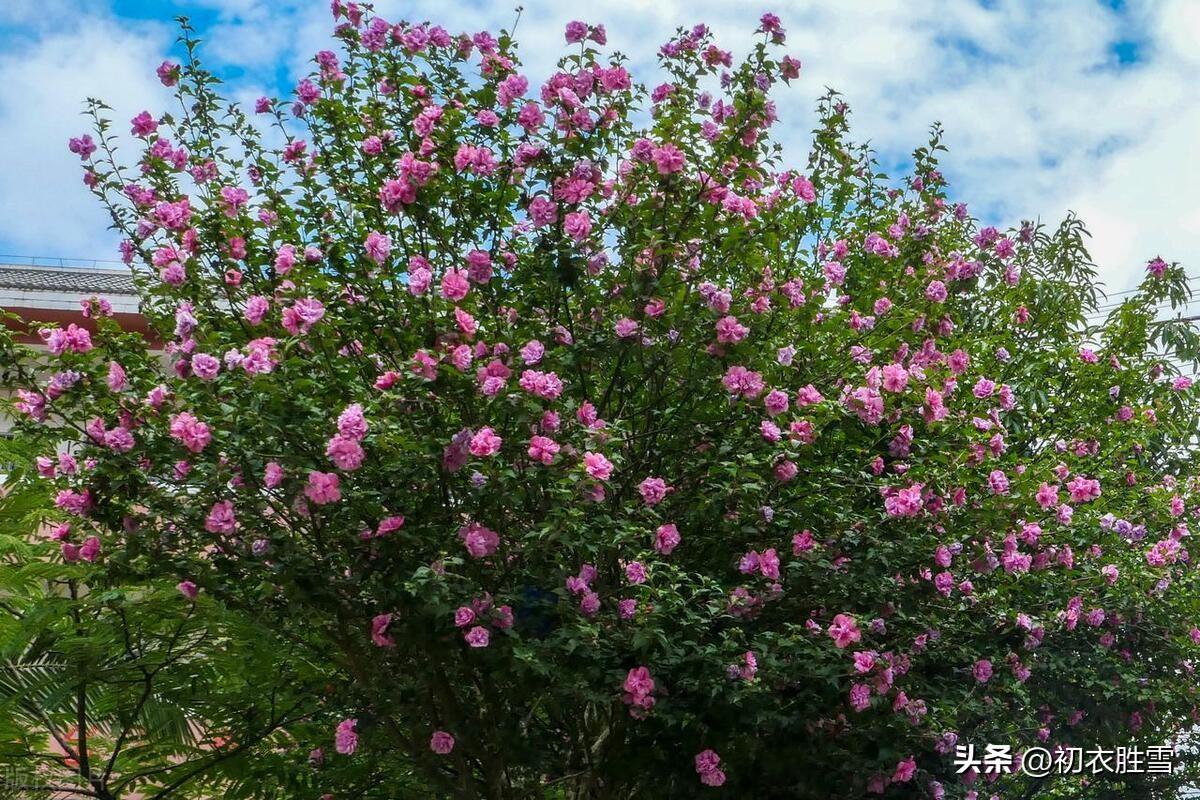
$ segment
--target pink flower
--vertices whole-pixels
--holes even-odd
[[[814,538],[810,530],[804,530],[793,535],[792,539],[793,555],[797,556],[814,548]]]
[[[492,622],[494,626],[500,629],[511,629],[514,623],[514,615],[511,605],[504,604],[495,609],[495,615]]]
[[[324,317],[325,311],[324,305],[319,301],[313,298],[300,298],[291,306],[284,309],[281,316],[281,321],[285,329],[293,335],[305,335],[318,322]]]
[[[1170,504],[1170,511],[1171,515],[1177,517],[1182,516],[1186,509],[1185,502],[1178,494],[1172,497]],[[1100,493],[1097,487],[1097,495]]]
[[[205,423],[201,422],[192,414],[188,412],[182,412],[172,416],[170,422],[170,436],[182,444],[188,450],[194,453],[200,453],[211,442],[211,433],[209,428]]]
[[[317,471],[309,471],[308,480],[304,490],[305,496],[315,504],[320,505],[336,502],[341,499],[340,480],[336,474]]]
[[[198,590],[197,586],[193,581],[185,580],[177,584],[177,590],[186,598],[191,601],[194,601],[198,595]]]
[[[849,703],[854,710],[860,712],[869,707],[870,702],[871,690],[869,685],[861,683],[853,684],[849,693]]]
[[[543,227],[554,223],[557,219],[557,205],[551,200],[543,196],[539,196],[530,201],[528,212],[529,216],[535,227]]]
[[[903,392],[907,386],[909,378],[909,373],[899,364],[892,363],[885,365],[882,369],[882,386],[884,390],[894,393]]]
[[[612,475],[613,469],[613,464],[602,454],[591,452],[590,451],[585,453],[583,458],[585,466],[585,470],[588,475],[597,480],[606,480]]]
[[[566,42],[571,44],[580,43],[584,41],[587,35],[588,27],[585,22],[577,21],[571,21],[567,23],[565,30],[565,36]]]
[[[105,432],[103,437],[103,441],[106,447],[117,452],[127,452],[134,447],[135,441],[130,430],[119,426]]]
[[[157,130],[158,123],[149,112],[144,110],[131,120],[131,134],[138,137],[147,137]]]
[[[808,384],[797,392],[796,402],[798,406],[803,407],[814,405],[820,403],[824,399],[820,393],[812,384]]]
[[[373,230],[367,237],[364,244],[366,257],[378,265],[382,265],[388,259],[391,249],[391,241],[389,237]]]
[[[529,457],[545,465],[550,465],[561,448],[554,440],[544,436],[534,435],[530,441],[528,452]]]
[[[470,280],[481,284],[489,283],[494,273],[490,254],[485,251],[474,249],[467,254],[467,272]]]
[[[467,312],[459,307],[455,307],[454,313],[459,330],[464,334],[468,340],[472,339],[478,331],[478,326],[474,318]],[[465,369],[465,366],[461,368]]]
[[[936,590],[945,597],[949,597],[953,591],[954,579],[954,575],[946,570],[937,574],[934,578],[934,585]]]
[[[459,148],[454,157],[454,165],[456,170],[460,172],[471,172],[484,176],[492,174],[496,169],[495,156],[487,147],[476,147],[463,143]]]
[[[270,308],[268,299],[262,296],[255,295],[250,297],[246,301],[244,315],[249,324],[254,325],[260,325]]]
[[[837,614],[828,629],[828,633],[838,648],[842,649],[861,639],[861,633],[852,617],[845,614]]]
[[[439,755],[447,755],[452,751],[455,745],[455,739],[449,732],[438,730],[433,732],[430,742],[430,749],[435,753]]]
[[[80,137],[69,139],[69,151],[80,156],[81,160],[85,161],[97,150],[97,146],[91,136],[86,134]]]
[[[694,762],[696,771],[702,783],[707,786],[718,787],[724,784],[726,777],[723,771],[719,769],[720,757],[712,749],[706,749],[695,756]]]
[[[487,628],[480,626],[474,626],[463,636],[468,645],[473,648],[484,648],[488,646],[490,642],[490,634]]]
[[[500,450],[503,440],[489,427],[483,427],[470,438],[469,452],[476,457],[488,457],[496,454]]]
[[[974,396],[978,398],[983,399],[991,396],[996,388],[995,382],[986,378],[980,378],[974,386],[973,391]]]
[[[648,477],[639,484],[639,490],[645,503],[649,506],[654,506],[661,502],[672,488],[667,485],[663,479],[656,477]]]
[[[380,204],[384,210],[390,214],[399,214],[405,205],[415,203],[417,196],[417,187],[407,180],[399,178],[392,178],[385,181],[379,190],[378,197]]]
[[[730,366],[722,380],[723,385],[731,395],[738,395],[753,399],[759,396],[765,388],[764,381],[759,373],[751,371],[740,365]]]
[[[646,714],[655,704],[653,693],[655,689],[655,683],[648,668],[643,665],[629,670],[623,684],[625,693],[623,699],[624,703],[631,706],[630,714],[636,718],[641,719],[645,718]]]
[[[264,469],[264,485],[269,489],[277,488],[282,483],[284,476],[284,470],[278,463],[272,461],[267,464]]]
[[[470,555],[475,558],[480,558],[488,556],[494,553],[498,546],[499,538],[496,532],[476,522],[472,522],[459,529],[458,533]]]
[[[1052,508],[1058,504],[1058,487],[1046,483],[1042,483],[1035,495],[1035,498],[1041,508],[1046,509]]]
[[[789,406],[789,399],[787,394],[781,390],[775,389],[768,393],[763,401],[768,415],[774,417],[786,411]]]
[[[583,614],[588,617],[594,616],[598,612],[601,604],[599,596],[596,592],[587,591],[584,595],[580,602],[580,609]]]
[[[497,89],[497,98],[499,103],[506,107],[510,106],[513,102],[523,96],[528,88],[528,79],[521,75],[513,74],[501,81]]]
[[[659,174],[666,175],[682,170],[685,160],[683,152],[673,144],[668,144],[655,148],[651,156]]]
[[[358,469],[361,465],[365,456],[364,450],[357,440],[340,435],[337,435],[330,439],[327,445],[325,453],[340,470],[351,471]]]
[[[986,659],[980,659],[975,664],[973,668],[973,675],[976,681],[982,684],[989,681],[993,674],[993,668],[991,662]]]
[[[1067,483],[1066,487],[1070,493],[1071,502],[1077,503],[1088,502],[1101,496],[1100,482],[1098,480],[1086,478],[1081,476],[1077,476]]]
[[[717,341],[721,343],[736,343],[741,341],[750,333],[748,328],[740,324],[736,318],[732,316],[724,316],[716,324]]]
[[[586,211],[580,211],[569,213],[564,217],[563,224],[563,231],[577,243],[582,241],[590,234],[592,227],[592,223]]]
[[[237,523],[235,515],[233,502],[227,500],[215,503],[206,517],[205,528],[209,533],[231,533],[236,529]]]
[[[522,389],[542,399],[557,399],[561,394],[564,387],[560,378],[553,372],[544,372],[536,370],[523,370],[519,382]]]
[[[897,490],[889,490],[891,494],[885,495],[885,509],[888,515],[894,517],[910,517],[918,515],[923,508],[922,494],[923,490],[923,484],[913,484],[908,487]]]
[[[296,262],[296,249],[294,245],[290,244],[284,244],[278,249],[274,263],[276,271],[281,275],[286,275],[294,266]]]
[[[878,424],[883,419],[884,403],[882,396],[878,390],[871,386],[862,386],[847,392],[843,397],[843,401],[847,408],[867,424],[872,425]]]
[[[108,372],[106,379],[106,383],[111,392],[121,392],[127,385],[126,373],[123,367],[117,361],[110,361]]]
[[[797,175],[791,182],[791,188],[798,198],[807,204],[812,203],[816,200],[816,195],[815,188],[811,181],[805,176],[801,175]]]
[[[215,357],[211,355],[203,353],[199,353],[192,356],[191,363],[192,369],[195,375],[202,380],[209,381],[215,379],[220,369],[220,361]]]
[[[90,563],[95,561],[101,550],[101,542],[99,538],[95,536],[90,536],[79,549],[79,557]]]
[[[372,641],[376,646],[389,648],[395,646],[395,641],[391,637],[387,635],[387,630],[392,621],[392,615],[387,613],[376,615],[372,620],[371,625],[371,637]]]
[[[916,771],[915,759],[911,756],[903,760],[898,763],[894,774],[891,780],[895,783],[900,783],[907,782],[912,779]]]
[[[466,297],[470,290],[470,285],[467,272],[457,268],[449,268],[444,275],[441,284],[441,291],[444,298],[456,303]]]
[[[623,318],[614,324],[614,331],[619,338],[631,338],[638,332],[639,326],[637,322],[628,318]]]
[[[1172,539],[1165,539],[1157,542],[1146,552],[1146,564],[1153,566],[1164,566],[1175,563],[1180,556],[1180,543]]]
[[[39,330],[39,335],[51,353],[57,356],[67,351],[82,353],[92,350],[93,346],[88,330],[80,327],[71,322],[65,330],[56,328],[44,328]]]
[[[15,409],[19,412],[27,415],[32,419],[40,422],[45,420],[47,416],[46,410],[47,396],[38,392],[34,392],[24,389],[17,389],[17,395],[19,399],[14,405]]]
[[[760,558],[760,572],[764,578],[777,582],[780,578],[780,561],[775,548],[768,548],[762,554]]]
[[[663,555],[670,555],[679,544],[681,540],[677,527],[674,523],[668,523],[662,525],[657,529],[655,539],[655,550]]]
[[[224,208],[224,212],[227,217],[234,218],[238,216],[239,210],[246,207],[249,199],[249,195],[247,191],[240,187],[226,186],[221,188],[220,194]]]
[[[427,292],[432,281],[432,272],[425,266],[413,263],[414,259],[420,257],[414,257],[410,262],[408,276],[408,292],[414,296],[422,296]]]
[[[740,678],[746,681],[752,681],[757,676],[758,666],[757,658],[752,651],[746,651],[743,655],[741,665],[733,664],[728,668],[727,673],[730,678]]]
[[[545,347],[540,341],[532,340],[521,348],[520,353],[523,360],[527,365],[534,365],[540,362],[545,352]]]
[[[360,441],[364,438],[369,427],[364,415],[363,407],[358,402],[347,406],[339,416],[337,422],[338,434],[348,438]]]
[[[345,755],[351,755],[356,751],[358,744],[358,737],[355,728],[357,723],[357,719],[347,719],[339,723],[335,732],[335,748],[338,753]]]
[[[89,491],[77,492],[65,489],[58,492],[55,497],[55,506],[77,516],[83,516],[90,511],[92,504],[92,499]]]

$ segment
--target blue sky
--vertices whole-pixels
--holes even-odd
[[[547,75],[562,48],[562,26],[575,15],[608,26],[610,47],[629,55],[639,80],[656,83],[653,51],[677,26],[708,22],[726,47],[745,53],[762,10],[779,13],[789,34],[789,50],[804,63],[801,81],[777,96],[782,121],[776,131],[791,162],[801,163],[807,152],[814,102],[827,85],[842,91],[851,106],[855,137],[872,142],[884,164],[901,166],[935,120],[943,123],[950,152],[943,161],[955,194],[990,223],[1005,225],[1027,218],[1057,221],[1070,209],[1079,213],[1093,232],[1092,250],[1111,289],[1120,290],[1137,280],[1147,259],[1158,254],[1200,271],[1200,4],[1189,0],[787,0],[759,5],[741,0],[594,0],[586,4],[525,0],[518,35],[528,75],[536,82]],[[80,110],[88,94],[107,99],[121,125],[144,107],[156,112],[168,102],[152,71],[163,58],[176,53],[174,16],[188,15],[206,43],[202,55],[240,99],[288,91],[315,51],[327,46],[330,24],[327,0],[3,0],[0,11],[0,254],[112,259],[116,245],[101,209],[79,183],[78,163],[65,149],[65,139],[86,129]],[[455,32],[511,25],[517,0],[377,0],[376,7],[389,19],[432,20]]]

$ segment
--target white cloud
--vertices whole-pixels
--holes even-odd
[[[78,16],[69,28],[48,32],[32,43],[5,47],[0,56],[0,139],[4,144],[0,180],[0,239],[21,254],[110,259],[116,258],[116,236],[107,230],[110,221],[99,204],[82,184],[79,160],[67,151],[67,138],[90,130],[90,122],[82,113],[87,96],[101,97],[113,107],[116,132],[126,132],[128,119],[144,108],[157,109],[168,99],[152,72],[173,35],[161,26],[122,26],[109,19]]]
[[[1157,253],[1200,270],[1200,204],[1195,193],[1200,163],[1194,132],[1200,128],[1200,88],[1195,80],[1200,26],[1200,5],[1190,0],[1130,0],[1123,15],[1100,2],[1042,3],[1035,0],[875,0],[871,3],[788,0],[771,4],[789,30],[789,50],[805,63],[801,82],[777,95],[782,120],[777,131],[792,161],[801,162],[807,150],[815,100],[828,85],[844,93],[853,110],[852,131],[859,140],[870,140],[888,164],[924,142],[930,122],[943,121],[950,153],[942,160],[956,195],[995,223],[1013,223],[1025,217],[1054,223],[1070,209],[1078,211],[1093,231],[1093,253],[1111,289],[1120,290],[1139,278],[1144,262]],[[70,156],[59,147],[65,133],[40,120],[20,121],[22,93],[11,77],[12,62],[22,65],[20,79],[44,89],[50,122],[90,90],[141,102],[147,76],[130,71],[136,61],[146,70],[155,61],[120,54],[145,53],[153,36],[118,30],[112,24],[95,28],[94,35],[49,33],[27,59],[0,57],[0,141],[16,128],[31,157],[48,169],[36,169],[45,197],[79,196],[75,175],[59,179]],[[607,24],[610,47],[630,55],[639,79],[654,85],[655,49],[680,26],[709,22],[723,45],[743,55],[752,42],[759,12],[721,0],[597,0],[585,6],[526,0],[517,31],[527,72],[535,81],[548,74],[562,49],[562,26],[573,17]],[[325,0],[196,0],[219,13],[217,28],[206,32],[208,59],[262,70],[283,62],[294,75],[306,70],[313,52],[327,46],[331,21]],[[465,0],[377,0],[376,5],[387,18],[430,19],[456,31],[511,27],[514,3]],[[39,240],[39,225],[27,223],[31,211],[13,208],[10,199],[24,190],[9,176],[0,175],[0,208],[18,221],[0,220],[0,239],[15,240],[9,228],[24,230],[30,247],[65,246],[58,235]],[[1119,69],[1111,46],[1136,35],[1139,63]]]
[[[1200,158],[1196,155],[1197,133],[1200,129],[1200,106],[1194,105],[1178,115],[1163,115],[1146,137],[1098,164],[1094,172],[1082,177],[1066,201],[1087,222],[1092,233],[1096,252],[1104,255],[1111,264],[1128,265],[1131,277],[1140,277],[1145,261],[1158,254],[1169,260],[1183,260],[1193,274],[1200,273],[1200,204],[1196,190],[1200,185]]]
[[[1190,0],[1168,0],[1162,4],[1157,21],[1157,32],[1163,44],[1176,55],[1193,63],[1200,62],[1200,48],[1196,47],[1200,39],[1200,6]]]
[[[1030,0],[1008,0],[987,7],[973,0],[880,0],[870,3],[795,1],[772,4],[789,30],[789,49],[806,64],[801,83],[779,94],[780,135],[791,158],[799,162],[807,151],[814,101],[827,85],[840,90],[852,105],[854,135],[872,142],[887,162],[901,159],[924,141],[931,122],[942,121],[950,151],[943,161],[957,195],[994,223],[1013,223],[1027,217],[1055,223],[1071,209],[1081,213],[1093,232],[1092,251],[1111,290],[1121,290],[1140,278],[1144,261],[1159,252],[1200,270],[1200,248],[1193,233],[1200,211],[1193,189],[1200,158],[1189,137],[1200,109],[1193,63],[1200,34],[1200,6],[1188,0],[1134,4],[1124,17],[1101,3],[1044,4]],[[720,0],[596,0],[585,9],[542,0],[526,1],[517,31],[528,73],[537,78],[548,74],[562,48],[562,26],[574,16],[608,25],[610,47],[632,55],[639,78],[654,84],[654,49],[680,26],[709,22],[724,46],[743,54],[751,44],[758,13]],[[454,29],[474,30],[512,25],[513,13],[507,4],[479,4],[464,0],[383,0],[376,4],[382,14],[434,20]],[[282,53],[298,71],[324,42],[330,21],[324,3],[305,8],[294,41]],[[1112,45],[1133,33],[1142,34],[1141,63],[1118,70]]]
[[[47,19],[63,19],[65,14],[76,11],[75,3],[71,0],[7,0],[4,4],[0,5],[0,24],[9,25],[34,26],[38,25],[48,27]]]

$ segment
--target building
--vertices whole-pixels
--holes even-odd
[[[42,346],[37,333],[40,323],[56,323],[64,327],[70,323],[95,331],[95,321],[82,316],[80,301],[97,295],[111,302],[115,319],[124,329],[150,335],[148,322],[139,310],[139,300],[130,270],[120,263],[78,262],[72,265],[63,261],[51,262],[36,259],[26,263],[4,263],[0,257],[0,310],[14,314],[21,319],[15,323],[6,323],[18,331],[18,340],[36,347]],[[9,420],[0,413],[0,436],[11,426]]]
[[[112,304],[115,318],[124,329],[148,332],[147,322],[139,312],[139,302],[130,270],[120,265],[69,266],[64,263],[51,265],[44,263],[18,264],[0,263],[0,309],[17,315],[28,324],[21,338],[33,343],[37,342],[35,322],[55,322],[64,326],[69,322],[94,330],[94,323],[81,315],[80,299],[96,296],[104,297]]]

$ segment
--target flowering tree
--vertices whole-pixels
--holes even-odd
[[[166,356],[110,321],[102,298],[83,304],[94,327],[44,328],[41,355],[3,343],[23,439],[39,449],[34,468],[14,477],[52,490],[51,539],[37,546],[92,593],[178,585],[175,616],[205,609],[255,620],[324,686],[284,685],[303,715],[281,737],[252,734],[232,718],[197,721],[328,797],[690,797],[699,794],[806,797],[1169,796],[1177,775],[1024,776],[955,772],[956,744],[1031,746],[1168,745],[1194,719],[1197,587],[1186,538],[1195,509],[1192,438],[1200,408],[1181,368],[1199,349],[1189,327],[1155,319],[1157,306],[1187,300],[1183,269],[1155,258],[1142,285],[1097,325],[1100,294],[1077,219],[1052,230],[1028,222],[1006,232],[976,224],[938,173],[939,131],[914,156],[911,178],[893,184],[847,136],[847,108],[826,95],[807,163],[788,168],[768,135],[777,115],[770,87],[800,77],[778,18],[762,17],[759,44],[738,64],[698,25],[660,48],[665,81],[647,93],[606,47],[604,27],[572,22],[558,71],[537,88],[521,72],[509,34],[452,35],[436,26],[392,22],[335,0],[337,51],[322,51],[289,106],[262,98],[251,116],[220,98],[184,24],[187,60],[158,70],[179,101],[176,112],[132,119],[137,163],[123,163],[103,104],[91,102],[96,134],[71,140],[91,188],[110,210]],[[157,798],[190,791],[149,773],[130,786]]]

